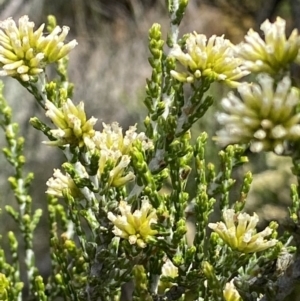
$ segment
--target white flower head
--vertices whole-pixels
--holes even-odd
[[[53,177],[52,177],[45,183],[48,187],[46,193],[57,197],[63,197],[64,190],[65,191],[69,191],[69,193],[73,196],[77,196],[81,194],[79,188],[78,188],[69,174],[64,175],[59,169],[54,169]]]
[[[240,295],[236,289],[234,285],[233,280],[229,281],[231,282],[226,283],[225,287],[223,291],[223,294],[225,301],[242,301],[242,299]]]
[[[237,80],[249,73],[248,71],[242,71],[240,68],[242,61],[240,58],[235,57],[234,45],[231,44],[229,40],[223,38],[225,37],[223,36],[218,37],[214,35],[208,39],[205,35],[194,33],[190,34],[186,41],[186,52],[182,50],[180,46],[176,44],[170,52],[170,56],[174,57],[185,67],[187,72],[183,72],[172,70],[171,75],[179,81],[191,83],[203,77],[207,78],[211,81],[223,81],[231,86],[237,86],[238,84]]]
[[[141,208],[136,210],[132,214],[131,206],[124,201],[120,201],[119,208],[121,215],[116,215],[111,212],[108,212],[108,219],[114,224],[114,228],[113,232],[115,235],[128,240],[131,245],[135,244],[141,248],[145,248],[150,239],[156,235],[157,231],[151,228],[152,224],[157,223],[157,219],[156,210],[152,208],[152,207],[147,198],[144,198],[141,202]]]
[[[132,126],[123,134],[122,129],[117,122],[110,124],[103,123],[103,130],[100,132],[96,131],[94,136],[92,137],[91,142],[88,147],[91,152],[99,153],[100,158],[99,160],[98,177],[100,181],[103,181],[107,184],[116,187],[125,185],[126,183],[135,179],[135,175],[129,169],[131,160],[130,153],[134,142],[138,140],[141,144],[144,151],[153,148],[153,144],[151,140],[146,137],[145,133],[136,133],[136,125]],[[105,171],[109,171],[109,178],[107,179],[104,175]]]
[[[66,101],[61,108],[57,108],[53,103],[47,100],[45,104],[46,110],[46,116],[49,117],[57,128],[49,132],[58,140],[47,142],[45,142],[49,145],[56,145],[63,146],[68,144],[73,145],[77,145],[80,147],[90,145],[91,141],[95,134],[94,126],[98,120],[93,117],[87,120],[86,115],[84,109],[84,103],[80,102],[76,107],[70,98]]]
[[[178,268],[174,265],[170,259],[167,259],[165,263],[163,264],[162,269],[162,274],[160,275],[167,277],[174,278],[178,277]]]
[[[256,228],[259,218],[254,212],[253,217],[246,213],[237,213],[232,209],[227,209],[223,211],[223,216],[224,222],[211,223],[210,222],[208,226],[217,233],[222,240],[232,248],[244,253],[248,253],[259,252],[267,249],[277,244],[277,239],[271,239],[269,240],[265,238],[269,236],[274,232],[270,227],[266,227],[263,231],[257,233]]]
[[[264,39],[261,38],[259,34],[252,29],[250,29],[245,37],[245,42],[241,43],[237,48],[237,55],[243,59],[244,59],[243,70],[260,73],[265,72],[274,75],[288,67],[290,63],[295,61],[299,52],[300,42],[300,37],[297,30],[295,28],[287,39],[285,31],[286,27],[286,22],[278,16],[274,24],[267,20],[260,26],[264,34]]]
[[[130,162],[131,161],[130,156],[126,155],[122,155],[122,154],[119,150],[114,151],[107,149],[101,149],[100,152],[100,158],[98,164],[98,173],[97,173],[99,180],[103,180],[107,184],[110,186],[117,187],[123,186],[127,183],[134,180],[135,176],[133,172],[128,170]],[[103,178],[103,175],[107,169],[109,167],[109,177],[107,180]]]
[[[300,139],[300,114],[296,112],[296,108],[299,102],[299,90],[291,87],[291,81],[289,77],[286,77],[276,85],[271,77],[265,74],[260,74],[258,77],[259,84],[251,84],[243,83],[238,87],[239,97],[231,93],[220,102],[225,112],[217,113],[217,120],[222,127],[217,133],[216,141],[224,146],[228,144],[241,143],[250,143],[250,148],[253,152],[268,151],[273,151],[278,154],[283,153],[286,142]]]
[[[5,76],[11,76],[26,82],[33,78],[38,74],[44,71],[45,66],[50,63],[57,61],[68,54],[77,44],[76,39],[66,44],[64,42],[70,28],[66,27],[61,28],[58,26],[47,36],[43,36],[43,30],[46,24],[42,24],[38,29],[34,31],[34,23],[29,20],[28,16],[25,15],[19,19],[18,26],[12,18],[8,18],[0,23],[0,65],[2,68],[0,75]]]
[[[120,151],[124,155],[128,155],[130,151],[132,145],[135,140],[141,140],[144,150],[152,148],[153,144],[151,140],[147,138],[144,132],[138,133],[135,131],[137,130],[136,125],[132,126],[126,131],[124,136],[122,129],[116,121],[111,124],[107,124],[103,123],[103,132],[97,132],[93,138],[94,144],[94,148],[102,150],[105,149],[113,151]]]

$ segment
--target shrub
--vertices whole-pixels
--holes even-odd
[[[154,24],[149,31],[149,62],[153,71],[147,82],[144,103],[148,111],[142,133],[134,124],[125,133],[117,122],[103,125],[102,131],[94,130],[97,118],[86,116],[83,101],[76,106],[72,100],[73,84],[69,82],[67,70],[67,54],[78,44],[75,40],[65,43],[69,28],[57,26],[54,16],[49,16],[46,35],[42,24],[37,30],[27,16],[20,17],[18,24],[10,18],[0,23],[0,75],[13,77],[33,95],[50,122],[34,117],[30,119],[31,125],[46,136],[45,147],[55,147],[64,154],[65,161],[47,182],[48,212],[33,208],[29,190],[34,174],[24,172],[25,159],[23,154],[24,138],[20,136],[17,124],[13,122],[11,109],[1,94],[0,100],[1,126],[6,136],[6,146],[2,151],[15,172],[8,180],[17,202],[17,208],[7,204],[4,211],[13,218],[19,229],[24,246],[25,280],[21,277],[22,258],[17,235],[11,231],[7,233],[10,255],[0,249],[0,300],[24,300],[24,288],[28,287],[29,300],[220,300],[231,301],[246,300],[286,300],[296,294],[299,275],[299,183],[291,185],[291,202],[288,219],[280,223],[284,233],[277,235],[278,223],[274,220],[264,227],[258,228],[259,218],[256,213],[247,213],[244,209],[252,179],[251,171],[244,173],[240,186],[233,174],[235,168],[248,162],[246,152],[273,152],[280,156],[289,156],[293,162],[293,172],[299,180],[300,102],[299,91],[290,77],[291,64],[299,62],[300,37],[295,29],[287,39],[285,32],[285,21],[279,18],[273,23],[267,20],[261,25],[264,38],[251,29],[241,44],[234,45],[222,36],[207,37],[195,32],[179,37],[179,27],[187,4],[186,0],[169,0],[167,4],[170,17],[170,27],[166,42],[162,37],[160,24]],[[194,140],[191,134],[192,127],[206,112],[215,100],[209,94],[209,88],[215,81],[228,86],[233,90],[220,101],[223,111],[215,114],[220,127],[213,139],[224,148],[219,153],[219,166],[206,162],[205,152],[208,136],[204,131]],[[49,221],[51,275],[43,280],[37,267],[33,245],[34,232],[42,216]],[[50,80],[45,75],[48,64],[55,64],[57,77]],[[191,95],[186,95],[185,87],[191,88]],[[230,193],[238,189],[238,195],[233,198]],[[187,184],[194,188],[194,192],[187,190]]]

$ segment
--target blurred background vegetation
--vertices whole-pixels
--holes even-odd
[[[71,81],[75,83],[74,102],[85,101],[87,115],[97,117],[99,130],[102,122],[109,123],[117,120],[126,130],[129,125],[136,123],[142,124],[146,112],[143,103],[145,80],[150,74],[150,67],[147,61],[149,55],[147,47],[149,27],[155,22],[162,24],[164,34],[168,28],[168,19],[164,0],[29,0],[0,0],[0,21],[10,17],[17,19],[26,13],[38,26],[46,21],[49,14],[56,15],[58,25],[66,25],[70,27],[69,39],[76,38],[79,44],[71,54],[69,68]],[[208,35],[223,34],[234,43],[240,42],[247,31],[251,27],[258,30],[261,23],[266,19],[274,20],[278,14],[287,20],[289,33],[294,27],[300,29],[300,1],[289,0],[191,0],[181,27],[181,34],[194,31]],[[21,133],[26,139],[27,169],[36,173],[32,193],[35,207],[43,207],[46,211],[45,183],[52,174],[54,168],[60,167],[59,150],[40,144],[45,138],[29,126],[28,119],[36,115],[45,120],[44,114],[36,105],[31,95],[14,80],[4,77],[6,98],[14,110],[15,120],[21,124]],[[270,155],[251,155],[251,164],[246,167],[256,173],[248,210],[253,211],[259,209],[266,219],[284,218],[283,208],[289,200],[289,184],[294,180],[290,170],[291,163],[283,158]],[[226,91],[222,86],[214,85],[210,92],[216,96],[215,104],[203,119],[195,127],[195,132],[206,131],[212,136],[216,129],[214,113],[218,106],[218,101]],[[49,268],[49,259],[47,255],[48,239],[46,232],[47,219],[43,219],[43,223],[38,230],[36,244],[38,265],[44,275]],[[14,200],[7,187],[7,179],[12,171],[5,162],[3,156],[0,156],[1,171],[0,182],[1,207],[7,203],[12,204]],[[0,218],[2,233],[15,227],[10,218],[3,214]],[[208,160],[216,162],[217,150],[213,143],[209,143]],[[2,133],[0,133],[0,147],[6,145]],[[244,170],[236,170],[237,178]],[[294,74],[295,78],[299,73],[295,67]]]

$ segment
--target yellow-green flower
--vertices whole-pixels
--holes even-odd
[[[172,279],[174,279],[178,277],[178,268],[173,264],[171,260],[167,258],[165,262],[162,267],[161,273],[158,286],[158,293],[162,294],[165,293],[166,289],[168,289],[174,285],[174,283]]]
[[[264,34],[264,39],[261,38],[259,34],[252,29],[250,29],[245,37],[245,42],[241,43],[237,49],[237,55],[244,59],[243,69],[248,71],[260,73],[265,72],[274,75],[288,67],[290,63],[294,62],[296,59],[299,51],[300,43],[300,37],[297,30],[295,28],[287,39],[285,31],[286,29],[286,22],[278,16],[274,24],[267,20],[260,26]]]
[[[135,176],[133,172],[128,170],[130,162],[130,156],[126,155],[122,155],[122,154],[119,150],[114,151],[107,149],[101,149],[100,152],[100,156],[98,170],[97,174],[100,181],[103,179],[103,175],[105,171],[105,169],[109,168],[109,177],[107,181],[105,181],[108,186],[119,187],[124,185],[129,182],[134,180]]]
[[[217,120],[222,127],[217,133],[216,141],[224,146],[228,144],[237,143],[250,143],[250,148],[252,152],[269,151],[273,151],[279,154],[283,153],[287,141],[292,141],[299,140],[300,136],[300,114],[296,112],[296,108],[299,102],[299,90],[295,88],[291,87],[291,79],[287,76],[275,86],[274,80],[269,76],[265,74],[260,74],[258,80],[260,85],[243,83],[238,87],[239,97],[231,93],[220,102],[225,112],[217,113]]]
[[[58,26],[47,36],[43,35],[44,23],[34,32],[34,23],[29,21],[29,17],[25,15],[19,19],[18,26],[12,18],[7,19],[4,21],[0,22],[0,65],[2,69],[0,72],[0,76],[11,76],[24,81],[28,81],[38,74],[42,72],[47,64],[57,61],[68,54],[77,44],[76,39],[66,44],[64,42],[70,28],[64,26],[62,29]]]
[[[130,156],[130,152],[133,144],[137,139],[141,142],[144,150],[152,149],[153,145],[152,141],[147,138],[144,132],[138,133],[136,131],[136,126],[132,126],[123,134],[122,129],[117,122],[110,124],[103,123],[103,131],[101,132],[97,131],[87,145],[88,149],[92,152],[99,153],[100,159],[99,158],[98,179],[105,182],[105,185],[117,187],[125,185],[126,183],[135,179],[135,175],[129,169],[131,159]],[[109,176],[107,180],[105,172],[109,171]]]
[[[210,222],[208,226],[217,233],[222,240],[233,249],[237,250],[244,253],[248,253],[259,252],[267,249],[277,244],[277,240],[275,239],[266,240],[265,238],[271,235],[273,231],[270,227],[266,227],[263,231],[257,233],[256,228],[259,218],[254,212],[253,217],[246,213],[237,213],[232,209],[227,209],[223,211],[223,216],[224,222],[211,223]]]
[[[95,131],[93,127],[98,119],[91,117],[88,121],[84,109],[84,103],[80,101],[79,105],[75,106],[69,98],[62,106],[61,108],[57,108],[53,103],[47,100],[45,104],[46,110],[46,116],[50,118],[57,127],[57,129],[51,130],[51,134],[58,140],[46,142],[49,145],[60,145],[58,146],[70,145],[82,147],[85,145],[89,145],[91,140],[95,136]]]
[[[171,75],[179,81],[191,83],[203,77],[207,78],[211,81],[222,81],[231,86],[235,86],[239,83],[236,81],[250,72],[240,70],[241,62],[243,61],[235,56],[234,45],[228,40],[223,38],[225,36],[218,37],[214,35],[207,40],[206,35],[194,33],[190,34],[186,41],[186,49],[183,50],[179,45],[175,45],[171,51],[170,56],[175,57],[188,72],[184,72],[172,70]]]
[[[145,150],[149,149],[153,147],[152,141],[148,139],[144,132],[137,133],[136,130],[137,130],[136,125],[132,126],[126,131],[124,136],[122,129],[116,121],[111,124],[107,124],[103,123],[103,132],[96,132],[93,138],[94,146],[90,148],[94,148],[102,150],[104,149],[114,151],[120,151],[124,155],[128,155],[131,149],[132,145],[134,141],[139,140],[142,142],[143,149]]]
[[[54,169],[53,177],[52,177],[45,183],[48,187],[46,193],[57,197],[63,197],[63,195],[64,191],[68,191],[73,197],[81,195],[80,190],[76,185],[73,180],[68,174],[64,175],[59,169]]]
[[[225,287],[223,291],[223,295],[225,300],[228,301],[242,301],[242,299],[240,295],[236,289],[233,283],[233,280],[229,281],[231,282],[226,283]]]
[[[157,231],[152,229],[150,225],[157,223],[157,219],[156,210],[152,208],[152,207],[147,198],[144,198],[141,202],[141,208],[136,210],[132,214],[132,207],[124,201],[120,201],[119,208],[121,215],[116,215],[111,212],[108,212],[108,219],[113,222],[114,226],[113,232],[115,235],[128,240],[130,244],[134,245],[135,244],[142,248],[146,248],[147,244],[157,233]]]
[[[162,268],[162,272],[161,276],[167,277],[174,278],[178,277],[178,268],[174,265],[170,259],[167,259],[163,265]]]

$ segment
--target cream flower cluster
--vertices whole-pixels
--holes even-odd
[[[131,148],[134,141],[139,140],[142,142],[142,146],[144,150],[149,149],[153,147],[152,141],[148,139],[144,132],[138,133],[135,131],[137,130],[136,125],[132,126],[126,131],[124,136],[122,129],[116,121],[111,124],[107,124],[103,123],[103,132],[96,132],[93,138],[94,145],[91,145],[90,148],[95,148],[103,150],[106,149],[106,150],[119,151],[123,154],[129,154]]]
[[[267,249],[277,244],[277,240],[275,239],[266,240],[265,238],[271,235],[273,231],[270,227],[266,227],[263,231],[257,233],[256,228],[259,218],[254,212],[253,217],[246,213],[237,213],[232,209],[227,209],[223,211],[223,216],[224,222],[213,223],[209,223],[209,227],[218,234],[221,239],[233,249],[237,250],[244,253],[248,253],[259,252]]]
[[[286,22],[278,16],[274,24],[267,20],[260,26],[264,34],[264,41],[259,34],[252,29],[250,29],[245,37],[245,42],[241,43],[237,49],[238,56],[244,59],[243,68],[246,70],[259,73],[264,72],[274,75],[280,71],[286,69],[288,65],[296,60],[299,51],[300,43],[300,37],[296,28],[294,29],[288,39],[285,32],[286,28]]]
[[[206,35],[194,33],[190,34],[186,41],[186,50],[182,50],[179,45],[175,45],[171,51],[170,56],[174,57],[186,68],[188,72],[183,72],[172,70],[171,75],[179,81],[191,83],[202,77],[207,78],[211,81],[223,81],[231,86],[236,86],[239,79],[250,72],[242,71],[240,67],[242,62],[240,58],[235,57],[234,47],[229,40],[214,35],[207,40]]]
[[[76,196],[80,195],[80,191],[72,179],[68,174],[64,175],[59,169],[54,169],[53,177],[52,177],[45,183],[48,187],[46,193],[57,197],[63,197],[63,195],[64,191],[68,191],[72,196]]]
[[[300,114],[296,112],[296,108],[299,103],[299,91],[295,88],[291,88],[291,79],[287,76],[275,86],[274,80],[269,76],[265,74],[259,74],[258,79],[259,84],[254,84],[250,85],[246,83],[241,84],[238,88],[240,97],[236,96],[232,93],[228,94],[228,97],[222,100],[221,104],[225,112],[217,113],[217,121],[221,124],[222,129],[218,131],[216,139],[221,145],[225,145],[233,143],[250,143],[250,148],[252,152],[269,151],[274,151],[280,155],[284,150],[286,140],[292,141],[300,139]]]
[[[226,283],[225,287],[223,291],[223,295],[225,300],[228,301],[242,301],[242,299],[240,295],[236,289],[233,283],[233,280],[229,281],[231,282]]]
[[[90,142],[87,146],[92,151],[100,152],[100,156],[98,172],[98,177],[101,181],[103,174],[108,165],[110,168],[108,184],[115,187],[121,186],[130,181],[134,180],[135,176],[128,168],[131,160],[130,155],[130,151],[133,143],[137,140],[141,141],[143,149],[146,150],[153,147],[152,141],[148,140],[144,132],[138,133],[136,131],[136,126],[132,126],[123,134],[122,129],[116,121],[110,125],[103,123],[103,131],[99,132],[97,131]]]
[[[173,280],[174,279],[178,277],[178,268],[173,264],[171,260],[167,258],[164,263],[162,267],[161,274],[158,285],[158,293],[160,294],[164,294],[166,290],[167,289],[168,289],[174,285]]]
[[[67,98],[67,101],[63,104],[61,108],[57,108],[53,103],[47,100],[45,104],[46,110],[46,116],[50,118],[57,127],[57,129],[51,130],[51,134],[58,140],[47,142],[47,144],[52,145],[57,145],[61,146],[68,145],[77,145],[80,147],[82,147],[90,141],[94,137],[95,133],[94,126],[97,120],[96,118],[92,117],[87,121],[86,115],[84,109],[84,103],[80,101],[79,105],[75,106],[71,100]]]
[[[4,21],[0,22],[0,65],[2,69],[0,75],[5,76],[11,76],[24,81],[28,81],[33,77],[42,72],[47,64],[57,61],[68,54],[77,44],[76,40],[73,40],[65,45],[64,41],[69,31],[68,27],[61,28],[58,26],[48,35],[44,37],[43,32],[45,24],[42,24],[37,30],[33,31],[35,24],[30,22],[28,16],[25,15],[19,19],[18,26],[13,19],[10,18]]]
[[[57,108],[53,103],[47,100],[45,104],[46,110],[46,114],[52,121],[57,128],[49,131],[56,140],[44,142],[49,145],[64,146],[69,145],[83,147],[91,154],[95,153],[99,156],[97,177],[100,182],[102,181],[104,185],[116,187],[123,186],[128,182],[134,180],[135,176],[133,172],[128,170],[131,160],[130,153],[133,143],[138,140],[141,142],[143,150],[147,150],[153,147],[153,143],[146,136],[144,132],[136,133],[136,126],[131,126],[126,132],[124,136],[121,127],[115,122],[110,125],[103,123],[103,132],[95,131],[94,128],[97,119],[93,117],[87,119],[84,109],[84,103],[80,102],[76,107],[71,100],[68,98],[61,108]]]
[[[167,259],[165,263],[163,264],[162,269],[162,273],[161,275],[165,277],[175,278],[178,277],[178,268],[174,265],[170,259]]]
[[[157,223],[157,219],[156,210],[152,208],[152,207],[147,198],[144,198],[141,202],[141,209],[136,210],[132,213],[131,205],[129,205],[124,201],[119,202],[119,208],[121,215],[116,215],[111,212],[108,212],[108,219],[114,224],[114,228],[113,232],[115,235],[128,240],[131,245],[137,244],[136,245],[141,248],[145,248],[150,239],[154,237],[157,233],[157,231],[152,229],[151,225]]]

